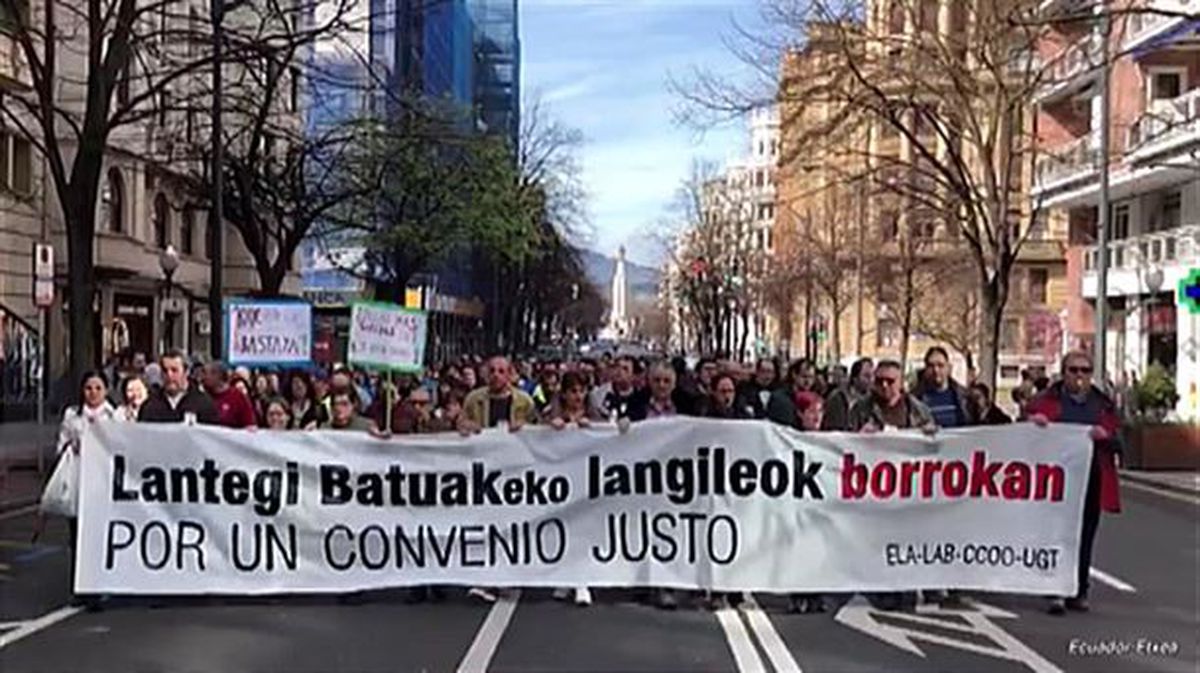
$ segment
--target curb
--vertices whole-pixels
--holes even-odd
[[[6,514],[38,504],[40,500],[40,496],[31,496],[27,498],[19,498],[0,502],[0,515]]]
[[[1149,478],[1139,474],[1133,474],[1122,471],[1120,474],[1120,478],[1154,489],[1185,495],[1196,497],[1200,497],[1200,490],[1165,482],[1155,479]]]

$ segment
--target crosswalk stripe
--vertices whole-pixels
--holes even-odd
[[[748,596],[743,613],[755,635],[758,639],[777,673],[803,673],[800,667],[770,620],[752,596]]]
[[[715,613],[718,620],[723,630],[735,660],[739,673],[766,673],[766,668],[756,649],[749,633],[745,627],[736,609],[732,608],[722,608]]]
[[[1106,584],[1119,591],[1127,593],[1136,593],[1137,589],[1131,585],[1117,578],[1094,567],[1089,569],[1089,575],[1093,578]]]
[[[78,607],[64,606],[35,619],[27,621],[13,631],[0,635],[0,650],[26,637],[71,617],[80,612],[84,608]]]
[[[486,671],[504,633],[514,613],[521,594],[520,591],[514,591],[496,601],[486,617],[468,651],[457,668],[457,673],[482,673]]]

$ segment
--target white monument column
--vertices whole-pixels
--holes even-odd
[[[627,283],[625,263],[625,249],[622,245],[619,249],[612,283],[610,316],[609,321],[609,330],[614,336],[621,337],[629,336],[627,297]]]

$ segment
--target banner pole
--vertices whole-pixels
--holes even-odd
[[[385,396],[385,430],[389,435],[392,431],[392,418],[394,402],[394,395],[393,372],[389,368],[387,378]]]

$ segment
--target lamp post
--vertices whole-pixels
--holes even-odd
[[[164,322],[164,331],[163,338],[164,350],[172,348],[175,316],[174,312],[166,310],[165,300],[172,295],[173,283],[173,277],[179,265],[179,255],[173,245],[169,245],[159,254],[159,265],[165,279],[165,284],[161,303],[163,304],[162,314]]]

